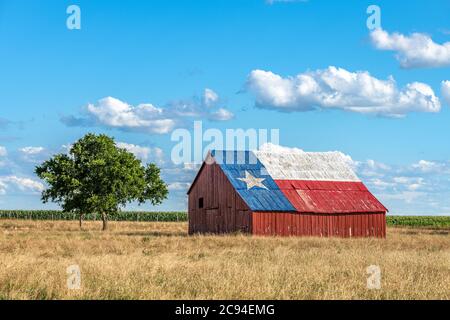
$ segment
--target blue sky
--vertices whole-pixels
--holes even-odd
[[[40,182],[33,174],[34,165],[60,151],[88,132],[107,133],[147,161],[155,161],[162,167],[164,177],[171,187],[170,199],[160,208],[145,206],[140,209],[182,210],[186,204],[185,191],[195,172],[190,166],[178,166],[171,163],[170,154],[174,144],[170,139],[170,132],[178,127],[191,129],[194,120],[202,120],[204,128],[247,128],[280,129],[280,144],[309,151],[340,151],[350,156],[359,176],[394,214],[450,214],[450,130],[450,81],[450,46],[449,1],[325,1],[321,0],[268,2],[263,0],[235,1],[49,1],[0,0],[0,207],[7,209],[27,209],[56,208],[53,204],[41,205],[39,196]],[[381,29],[376,33],[366,28],[367,6],[377,4],[381,10]],[[68,5],[77,4],[81,10],[81,30],[69,30],[66,25]],[[126,109],[127,117],[119,113]]]

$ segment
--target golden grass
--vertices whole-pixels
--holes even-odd
[[[109,232],[101,232],[99,222],[85,222],[83,231],[79,230],[76,222],[45,222],[0,220],[0,298],[5,299],[450,299],[450,230],[402,229],[389,228],[387,240],[373,239],[280,238],[237,235],[219,236],[187,236],[187,223],[161,223],[111,222]],[[379,265],[382,272],[382,288],[378,290],[368,290],[366,268],[370,265]],[[75,264],[80,266],[82,277],[81,290],[68,290],[66,268]]]

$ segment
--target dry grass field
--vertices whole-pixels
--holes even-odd
[[[109,232],[101,232],[99,222],[85,222],[83,231],[79,230],[76,222],[53,221],[0,220],[0,299],[450,299],[450,229],[437,229],[389,228],[387,239],[262,238],[240,235],[218,236],[187,236],[187,223],[161,223],[111,222]],[[382,270],[382,289],[368,291],[366,267],[377,264]],[[68,290],[66,267],[77,264],[81,268],[81,290]]]

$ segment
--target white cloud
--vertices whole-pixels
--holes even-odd
[[[132,153],[139,159],[144,162],[151,160],[159,164],[163,162],[164,153],[163,153],[162,149],[155,147],[156,148],[145,147],[133,144],[131,144],[123,142],[117,142],[116,145],[120,148],[126,149],[128,151]]]
[[[404,68],[436,67],[440,67],[450,65],[450,41],[442,44],[435,43],[428,35],[421,33],[414,33],[408,36],[398,33],[388,33],[387,31],[380,29],[376,30],[372,31],[370,36],[373,44],[378,50],[388,50],[397,52],[396,57],[400,64]]]
[[[448,104],[446,105],[450,107],[450,81],[443,81],[441,85],[441,91],[444,101]]]
[[[247,89],[256,96],[256,105],[261,108],[268,108],[286,112],[299,111],[307,111],[315,109],[339,109],[358,113],[382,115],[396,117],[401,117],[410,112],[440,112],[441,105],[432,88],[426,84],[418,82],[410,83],[400,90],[392,77],[386,80],[380,80],[363,71],[355,72],[350,72],[344,69],[331,66],[326,69],[302,73],[294,77],[284,78],[269,71],[257,70],[252,71],[247,81]]]
[[[1,146],[0,147],[0,157],[4,157],[7,156],[8,152],[7,154],[7,149],[5,147]]]
[[[209,119],[215,121],[226,121],[230,120],[234,118],[234,114],[228,110],[223,108],[221,108],[217,110],[217,111],[210,114]]]
[[[172,119],[164,117],[164,110],[156,107],[151,104],[141,104],[135,107],[132,106],[113,97],[106,97],[98,101],[97,105],[89,104],[87,107],[87,111],[101,124],[110,127],[128,129],[135,129],[157,134],[162,134],[170,132],[175,127],[175,121]]]
[[[18,150],[20,151],[20,152],[27,155],[36,155],[41,153],[46,149],[42,147],[25,147]]]
[[[134,106],[113,97],[108,97],[101,99],[95,104],[88,104],[85,109],[85,115],[80,117],[72,116],[63,117],[61,120],[67,125],[72,126],[93,126],[97,125],[120,129],[126,131],[136,131],[153,134],[166,134],[170,132],[177,126],[181,126],[190,118],[207,118],[212,120],[223,121],[230,120],[234,115],[226,109],[222,108],[215,110],[220,99],[216,92],[210,89],[205,89],[202,97],[171,102],[164,108],[157,107],[152,104],[145,103]]]
[[[44,190],[44,186],[41,182],[28,178],[20,177],[13,175],[8,176],[0,176],[0,194],[5,194],[7,189],[12,188],[10,187],[15,187],[22,191],[40,192]]]

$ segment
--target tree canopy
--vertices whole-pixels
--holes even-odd
[[[106,135],[87,134],[73,145],[68,154],[58,154],[46,161],[35,169],[36,174],[47,183],[48,187],[42,193],[42,199],[44,203],[51,201],[60,204],[64,211],[78,213],[81,218],[84,213],[98,213],[102,215],[104,231],[107,227],[108,216],[113,215],[128,203],[136,201],[140,204],[150,201],[154,205],[161,204],[168,194],[167,186],[160,176],[160,169],[153,163],[143,166],[140,160],[131,153],[125,149],[117,147],[114,139]]]

